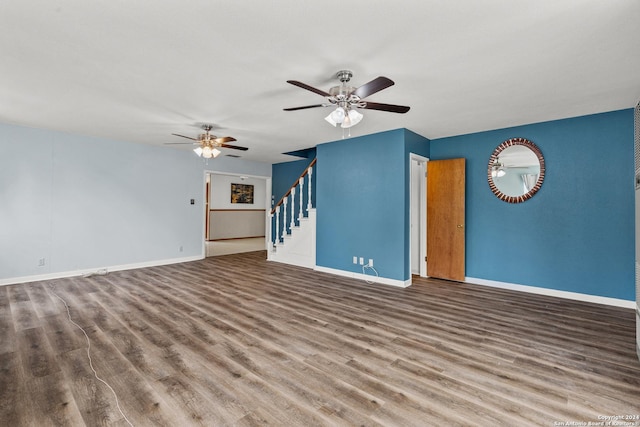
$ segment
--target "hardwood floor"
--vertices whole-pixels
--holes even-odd
[[[560,422],[598,422],[605,416],[640,415],[640,365],[635,352],[635,322],[632,310],[457,283],[417,278],[409,289],[387,287],[266,261],[264,251],[208,258],[197,262],[118,272],[87,278],[73,278],[0,287],[0,426],[88,425],[141,426],[240,425],[312,426],[316,425],[419,426],[553,426]],[[93,376],[87,356],[87,342],[82,332],[69,321],[65,307],[56,295],[67,301],[72,319],[85,330],[91,341],[90,355],[97,372],[115,391],[124,416],[118,410],[112,391]]]

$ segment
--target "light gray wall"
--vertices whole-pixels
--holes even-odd
[[[230,211],[222,210],[224,211],[210,211],[210,240],[227,239],[233,239],[265,236],[265,211],[242,210]]]
[[[264,178],[247,177],[243,179],[236,175],[213,173],[211,177],[210,218],[210,232],[209,239],[214,240],[265,236],[265,222],[267,205],[266,182]],[[231,183],[250,185],[254,185],[254,203],[250,204],[231,203]]]
[[[210,209],[232,209],[236,210],[249,209],[265,209],[269,207],[266,203],[266,184],[264,179],[247,177],[244,180],[237,176],[220,174],[211,174],[211,188]],[[254,203],[250,204],[231,203],[231,183],[251,185],[254,185]]]
[[[237,172],[270,175],[271,166],[235,159],[217,159],[206,164],[190,151],[81,136],[52,131],[0,124],[0,284],[54,276],[71,275],[78,272],[119,266],[150,265],[203,257],[204,223],[204,169],[231,171],[237,166]]]

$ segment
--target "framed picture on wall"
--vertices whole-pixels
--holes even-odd
[[[231,203],[252,204],[254,203],[254,186],[246,184],[239,184],[231,183]]]

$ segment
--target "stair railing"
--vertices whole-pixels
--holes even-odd
[[[270,212],[271,224],[273,231],[271,240],[274,246],[283,241],[285,236],[291,234],[291,230],[296,226],[300,224],[301,220],[309,215],[309,210],[312,209],[312,183],[313,169],[316,163],[316,158],[309,165],[294,182],[285,194],[274,206]],[[304,194],[307,193],[307,203],[305,207],[304,203]],[[296,194],[300,195],[297,201]],[[289,223],[286,219],[289,218]]]

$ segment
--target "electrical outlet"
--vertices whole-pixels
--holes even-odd
[[[368,267],[369,265],[369,267],[373,267],[373,259],[369,259]]]
[[[183,247],[182,244],[179,248],[179,252],[183,252]]]
[[[360,265],[364,265],[364,258],[362,257],[359,258],[359,263]]]
[[[358,262],[357,256],[353,256],[353,264],[357,264]]]
[[[46,261],[45,258],[40,258],[39,261],[38,266],[45,266]]]

